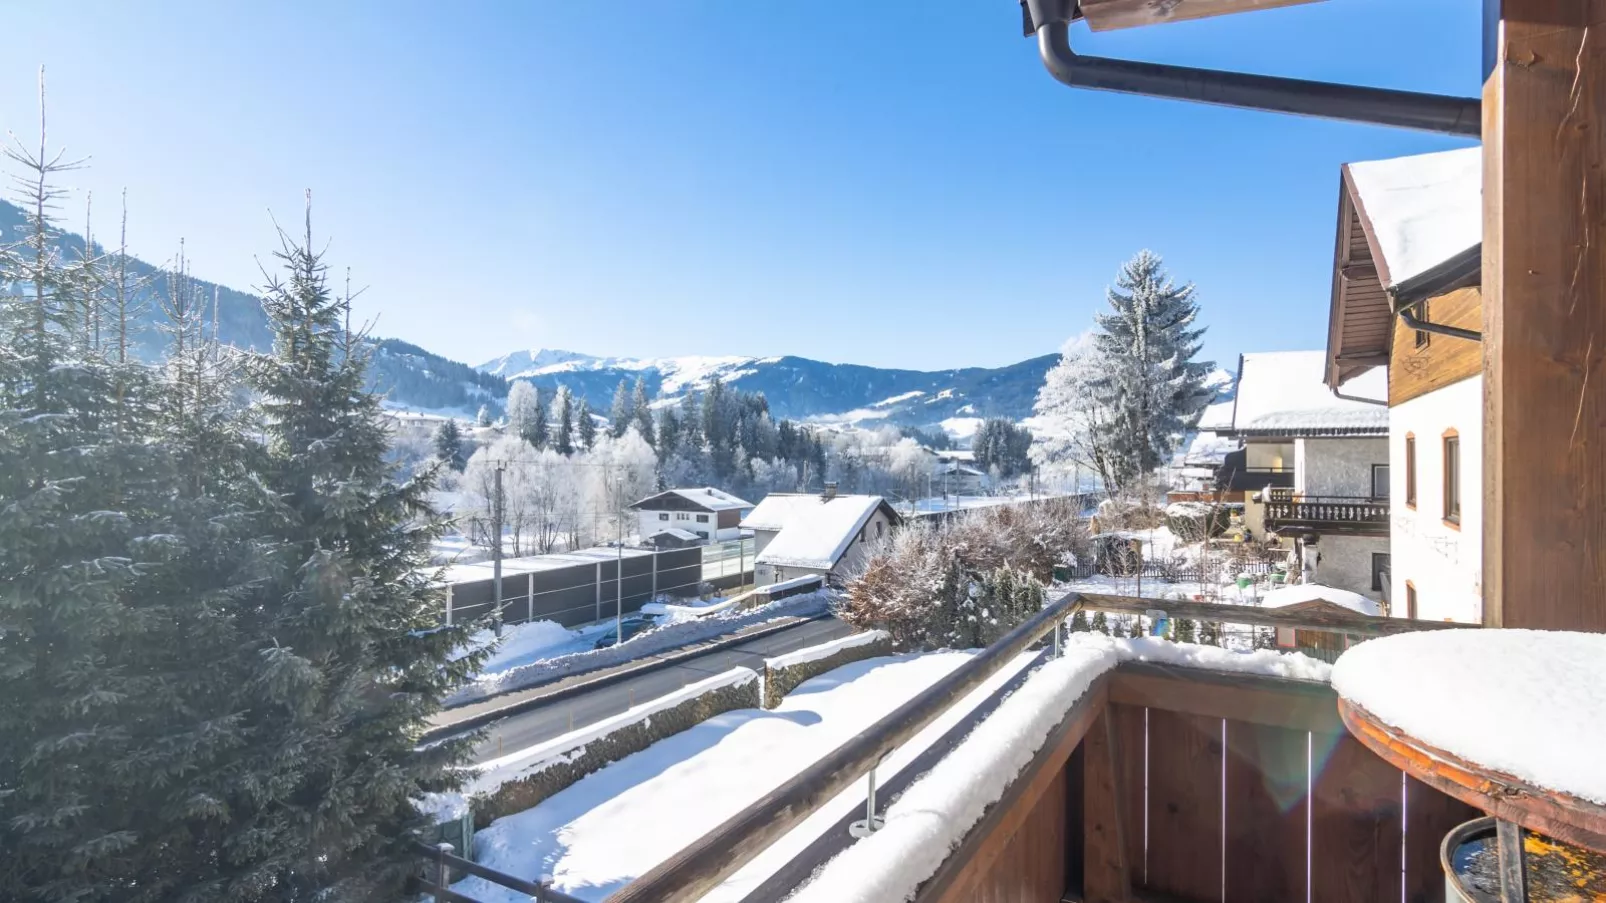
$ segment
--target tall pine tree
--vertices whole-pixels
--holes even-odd
[[[569,456],[574,453],[573,430],[573,421],[574,415],[572,395],[567,387],[561,387],[558,392],[558,418],[556,430],[552,445],[555,451],[565,456]]]
[[[615,392],[610,410],[609,432],[615,438],[622,437],[629,427],[634,418],[635,414],[630,386],[626,380],[621,380]]]
[[[593,413],[587,400],[583,396],[579,402],[577,431],[580,445],[588,451],[595,446],[597,429]]]
[[[1093,340],[1105,364],[1102,376],[1091,385],[1100,406],[1114,413],[1108,443],[1114,460],[1112,477],[1120,489],[1164,464],[1176,443],[1213,398],[1204,381],[1214,363],[1194,360],[1200,350],[1204,329],[1193,327],[1199,312],[1193,284],[1174,285],[1157,254],[1144,249],[1124,264],[1106,298],[1112,311],[1095,317],[1098,328]]]
[[[638,376],[634,384],[632,402],[634,422],[643,439],[651,446],[656,446],[656,441],[653,412],[643,377]]]
[[[267,456],[265,481],[281,502],[270,525],[282,548],[280,569],[263,587],[261,622],[250,631],[265,672],[251,686],[250,739],[238,762],[253,791],[237,814],[239,854],[252,865],[239,873],[236,887],[275,885],[278,899],[381,899],[395,895],[410,869],[405,838],[422,821],[411,802],[423,792],[451,788],[469,747],[463,741],[418,748],[426,720],[478,662],[451,657],[465,638],[461,628],[440,628],[440,597],[429,581],[428,546],[442,524],[426,503],[434,471],[401,482],[384,459],[388,440],[378,398],[364,390],[367,358],[359,349],[342,353],[343,306],[329,292],[324,265],[312,245],[309,214],[305,241],[285,240],[278,254],[285,276],[269,283],[264,301],[275,337],[273,353],[255,359],[250,380],[261,398]]]

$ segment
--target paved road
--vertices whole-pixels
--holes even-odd
[[[681,664],[665,667],[503,719],[487,728],[486,739],[475,751],[474,762],[482,762],[533,745],[624,711],[636,702],[650,700],[734,667],[761,668],[764,658],[836,639],[854,632],[849,625],[834,618],[806,622],[776,633],[698,657]]]

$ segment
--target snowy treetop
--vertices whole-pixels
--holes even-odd
[[[1390,289],[1482,242],[1481,148],[1474,147],[1346,165],[1358,199],[1382,254]]]

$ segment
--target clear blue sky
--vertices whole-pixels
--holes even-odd
[[[1052,350],[1087,327],[1119,262],[1144,246],[1162,253],[1176,276],[1198,283],[1211,356],[1226,364],[1240,351],[1319,347],[1324,340],[1340,162],[1446,149],[1459,143],[1431,135],[1065,89],[1044,72],[1013,0],[741,2],[674,2],[629,6],[587,2],[7,3],[8,51],[0,65],[0,127],[33,135],[35,67],[48,66],[53,140],[94,160],[71,184],[95,192],[99,235],[110,235],[117,190],[129,188],[133,249],[161,260],[185,237],[197,274],[245,289],[261,283],[254,259],[274,246],[267,211],[294,222],[307,186],[335,268],[352,266],[377,329],[473,364],[516,348],[546,346],[617,355],[796,354],[834,361],[924,368],[1003,364]],[[1463,0],[1333,0],[1309,6],[1094,36],[1077,26],[1072,44],[1089,53],[1461,94],[1479,90],[1479,9]]]

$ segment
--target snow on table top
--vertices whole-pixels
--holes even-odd
[[[526,811],[500,819],[476,834],[476,861],[495,869],[532,879],[544,873],[554,875],[556,889],[587,900],[601,900],[764,795],[968,660],[970,653],[944,652],[868,659],[840,667],[798,686],[775,710],[745,709],[723,713],[603,768]],[[487,903],[527,901],[528,897],[470,878],[452,889]]]
[[[1310,601],[1326,601],[1365,615],[1381,616],[1382,612],[1379,603],[1358,593],[1318,584],[1295,584],[1271,590],[1262,597],[1261,604],[1268,608],[1278,608]]]
[[[1267,649],[1250,654],[1150,638],[1114,639],[1100,635],[1072,634],[1061,658],[1046,664],[930,772],[916,782],[886,810],[886,828],[856,842],[831,861],[790,900],[794,903],[875,903],[912,899],[920,884],[929,878],[980,818],[988,806],[996,802],[1095,678],[1124,661],[1135,660],[1308,679],[1325,679],[1328,665],[1302,655],[1282,655]]]
[[[1470,148],[1348,164],[1348,171],[1383,258],[1391,288],[1478,244],[1482,239],[1481,147]]]
[[[1374,639],[1345,651],[1334,668],[1332,682],[1339,695],[1420,741],[1481,766],[1503,772],[1543,788],[1606,804],[1606,769],[1601,766],[1606,744],[1606,634],[1506,629],[1459,629],[1410,633]]]
[[[834,566],[883,501],[880,496],[862,495],[840,495],[828,501],[818,500],[814,506],[801,512],[757,555],[756,563],[786,566],[828,569]]]
[[[1337,397],[1325,384],[1326,351],[1313,350],[1243,354],[1233,424],[1234,430],[1360,429],[1368,428],[1386,432],[1388,423],[1387,392],[1387,368],[1375,368],[1357,376],[1344,384],[1345,395],[1376,400],[1377,404]]]
[[[779,669],[824,659],[843,650],[871,644],[875,642],[888,639],[890,635],[883,630],[872,630],[853,634],[813,646],[807,647],[768,658],[764,662],[769,669]]]

